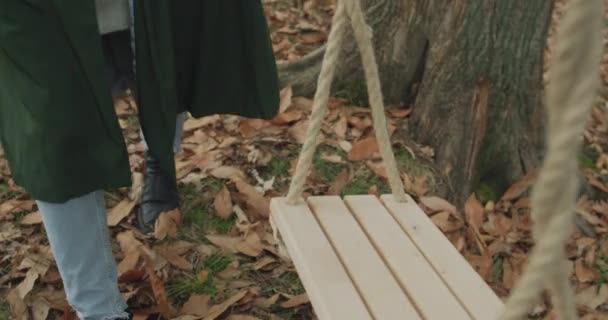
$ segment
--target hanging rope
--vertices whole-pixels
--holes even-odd
[[[559,318],[567,320],[577,319],[576,305],[570,285],[564,250],[565,244],[570,235],[579,185],[577,174],[577,162],[576,158],[581,146],[581,138],[595,95],[600,83],[598,73],[602,50],[603,5],[601,0],[570,0],[556,37],[556,44],[550,69],[551,79],[546,91],[548,120],[547,129],[547,152],[542,169],[532,195],[532,216],[534,223],[533,233],[536,243],[530,258],[528,267],[507,302],[501,320],[518,320],[526,318],[531,305],[535,303],[544,289],[549,289],[553,296],[554,308]]]
[[[365,21],[359,1],[348,0],[350,1],[339,1],[333,20],[333,26],[330,33],[314,99],[310,123],[306,133],[306,137],[290,187],[287,198],[289,204],[295,204],[301,196],[316,149],[318,136],[327,108],[327,104],[341,47],[346,31],[346,21],[350,18],[355,38],[360,50],[367,83],[368,93],[374,121],[374,129],[377,137],[379,149],[386,168],[389,182],[396,200],[401,202],[406,201],[406,197],[403,185],[391,146],[386,124],[385,110],[379,76],[378,67],[375,57],[372,39],[372,31]]]
[[[566,12],[555,39],[557,45],[553,54],[554,58],[551,66],[552,80],[547,89],[547,154],[540,174],[532,195],[532,212],[534,223],[533,235],[537,243],[531,254],[528,267],[505,305],[501,320],[518,320],[526,318],[528,311],[544,289],[549,289],[554,298],[555,310],[560,319],[571,320],[577,318],[576,306],[568,278],[564,250],[564,245],[570,235],[578,188],[576,155],[581,147],[580,137],[584,129],[599,82],[598,71],[602,48],[603,5],[601,0],[570,0],[569,8]],[[392,190],[397,201],[405,201],[406,197],[393,154],[386,126],[382,94],[369,26],[365,22],[359,0],[339,1],[322,66],[307,135],[288,194],[288,203],[295,204],[301,196],[317,145],[317,139],[325,113],[338,58],[346,29],[346,21],[350,19],[363,61],[378,144],[387,169]]]

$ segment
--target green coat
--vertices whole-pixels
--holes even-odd
[[[69,0],[0,0],[0,138],[16,182],[24,187],[34,199],[52,202],[62,202],[95,190],[130,186],[130,174],[126,147],[113,109],[96,18],[94,1]],[[141,123],[151,152],[159,158],[164,169],[170,172],[174,170],[172,143],[176,113],[186,110],[196,117],[214,114],[230,114],[267,119],[273,117],[278,109],[279,93],[275,62],[263,10],[259,0],[136,0],[135,13],[137,96]]]

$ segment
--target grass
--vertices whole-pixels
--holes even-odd
[[[368,174],[356,177],[347,184],[344,188],[342,192],[342,196],[351,195],[364,195],[369,193],[370,187],[374,185],[378,188],[378,192],[381,194],[390,193],[390,189],[386,182],[382,180],[377,176],[370,172]]]
[[[326,145],[322,145],[318,147],[318,149],[313,160],[314,169],[319,175],[322,181],[328,183],[333,182],[338,175],[345,169],[346,169],[346,165],[344,164],[330,162],[322,159],[321,156],[324,153],[337,154],[346,159],[346,155],[344,151]]]
[[[235,224],[236,217],[232,216],[227,219],[222,219],[216,216],[215,211],[211,204],[212,202],[211,198],[207,199],[201,197],[201,192],[197,191],[196,187],[191,184],[179,186],[179,190],[182,201],[182,211],[184,215],[183,221],[184,225],[180,230],[182,236],[190,231],[194,231],[198,235],[203,234],[214,233],[225,234],[231,231]],[[223,183],[220,179],[210,178],[206,178],[201,181],[204,192],[208,192],[214,195],[223,187]]]
[[[499,255],[495,255],[493,258],[493,262],[491,270],[491,276],[492,282],[497,283],[502,283],[503,274],[504,270],[503,265],[504,259],[503,257]]]
[[[270,170],[270,174],[275,177],[286,177],[289,175],[290,163],[288,159],[283,157],[279,157],[275,156],[271,160],[269,164]]]
[[[195,273],[169,282],[166,287],[167,293],[172,300],[184,300],[193,295],[199,295],[203,294],[211,296],[215,296],[218,292],[218,291],[214,283],[217,274],[224,270],[233,261],[233,257],[221,254],[214,254],[207,258],[202,267],[198,268]],[[202,282],[198,275],[202,272],[208,272],[208,274]]]
[[[8,304],[5,302],[0,302],[0,320],[9,320],[10,318],[10,313]]]
[[[287,272],[276,278],[271,278],[267,279],[266,284],[263,288],[262,295],[265,296],[271,296],[277,293],[284,293],[292,295],[299,295],[305,293],[305,289],[298,276],[296,272]]]
[[[596,261],[593,266],[593,267],[596,271],[598,275],[598,276],[595,280],[596,285],[597,284],[602,284],[608,282],[608,257],[599,252]]]

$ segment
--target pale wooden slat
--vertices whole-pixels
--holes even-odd
[[[317,315],[320,320],[342,320],[346,319],[371,320],[372,318],[347,273],[308,206],[304,203],[297,205],[288,205],[285,198],[272,198],[271,203],[271,219],[280,232],[284,243],[297,270]]]
[[[400,287],[388,268],[352,215],[341,198],[333,196],[308,198],[308,203],[326,234],[366,304],[374,319],[383,320],[421,319],[407,296]]]
[[[400,227],[377,197],[369,195],[361,196],[347,196],[344,200],[351,211],[391,270],[425,319],[438,319],[471,320],[470,316],[422,254]],[[437,307],[440,301],[441,307]]]
[[[395,201],[392,195],[384,195],[380,198],[396,220],[434,267],[436,271],[473,317],[479,320],[497,319],[504,307],[503,303],[492,290],[445,236],[427,216],[412,198],[408,196],[408,203],[399,203]]]

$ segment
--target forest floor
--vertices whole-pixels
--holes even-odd
[[[293,96],[291,88],[283,88],[281,96],[281,112],[274,120],[266,121],[229,116],[215,116],[185,121],[182,152],[175,157],[182,203],[181,210],[163,214],[153,235],[143,235],[133,226],[142,179],[143,149],[138,132],[137,107],[130,97],[116,99],[115,104],[128,146],[134,182],[132,188],[107,192],[108,219],[120,275],[120,288],[135,312],[135,319],[157,319],[159,314],[169,314],[178,319],[216,319],[243,320],[266,319],[315,319],[309,300],[294,268],[278,251],[268,220],[270,198],[285,195],[302,144],[312,104],[309,98]],[[522,272],[532,245],[529,192],[536,175],[533,171],[502,194],[483,189],[471,195],[462,211],[435,195],[436,177],[428,163],[433,161],[433,148],[400,139],[399,130],[407,125],[408,117],[414,106],[388,106],[387,114],[397,159],[408,193],[416,196],[425,211],[499,296],[506,297]],[[0,280],[0,319],[19,319],[11,314],[29,312],[33,319],[75,319],[65,300],[60,278],[51,255],[39,214],[33,201],[13,183],[4,160],[0,160]],[[589,186],[581,195],[577,206],[578,224],[568,243],[567,250],[581,315],[588,319],[608,319],[608,200],[608,107],[603,103],[595,108],[584,135],[585,148],[579,157],[581,174]],[[369,110],[348,99],[332,98],[322,131],[322,141],[314,161],[314,169],[307,183],[307,194],[380,194],[388,192],[385,173],[380,163]],[[297,59],[326,42],[332,11],[332,6],[313,8],[304,0],[305,8],[294,8],[285,1],[265,1],[274,47],[279,63]],[[552,319],[550,302],[546,298],[536,306],[532,316],[538,319]]]

